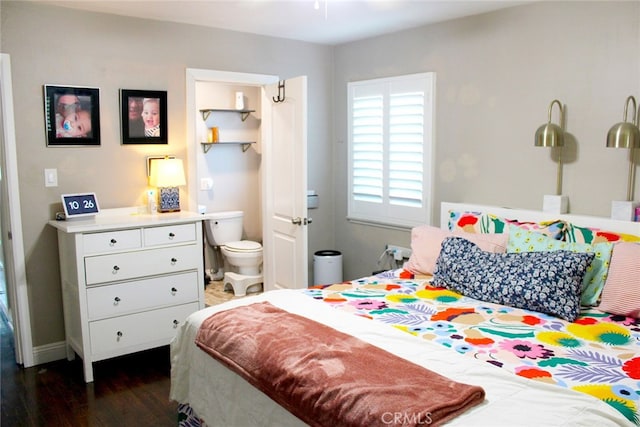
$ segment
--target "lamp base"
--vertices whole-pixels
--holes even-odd
[[[543,195],[543,211],[547,213],[558,214],[563,214],[568,213],[568,202],[569,204],[568,196],[560,195]]]
[[[158,195],[159,200],[158,207],[158,212],[175,212],[180,211],[179,191],[179,187],[160,187]]]
[[[611,219],[626,221],[637,221],[636,216],[636,208],[640,206],[640,202],[630,201],[612,201],[611,206]]]

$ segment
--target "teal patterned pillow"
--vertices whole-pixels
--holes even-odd
[[[606,242],[594,244],[590,244],[573,242],[559,241],[542,234],[522,229],[516,226],[510,225],[507,247],[507,253],[534,252],[544,252],[562,250],[584,253],[594,253],[595,256],[593,261],[587,270],[582,282],[582,289],[581,304],[584,306],[597,306],[607,275],[613,247],[613,244]]]

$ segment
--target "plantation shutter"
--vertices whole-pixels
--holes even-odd
[[[424,121],[424,93],[418,92],[390,94],[389,123],[389,202],[395,205],[408,206],[420,208],[423,203],[424,167],[423,163]]]
[[[350,219],[404,227],[429,222],[431,184],[429,178],[432,171],[431,158],[432,145],[433,83],[434,77],[432,73],[349,83],[349,210],[348,215]]]
[[[364,96],[354,99],[353,106],[353,130],[352,134],[353,142],[353,188],[352,193],[355,200],[382,203],[384,186],[383,175],[384,158],[383,133],[383,117],[384,111],[383,98],[380,94],[372,96]]]

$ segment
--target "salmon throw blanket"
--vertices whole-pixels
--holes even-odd
[[[196,337],[196,345],[240,375],[304,422],[312,426],[435,426],[449,420],[484,400],[484,390],[479,387],[456,382],[351,336],[306,318],[280,309],[266,302],[239,307],[214,314],[203,322]]]

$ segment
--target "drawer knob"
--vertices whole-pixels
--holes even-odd
[[[117,335],[118,342],[120,339],[123,335],[124,334],[120,331],[118,331],[116,335]]]
[[[171,264],[175,264],[177,263],[177,259],[175,258],[171,258]]]
[[[175,237],[175,234],[172,232],[169,233],[169,238],[172,239]]]
[[[113,268],[113,274],[116,274],[120,269],[120,267],[116,265],[114,265]]]
[[[110,246],[114,246],[117,242],[117,240],[112,238],[110,241]]]
[[[114,299],[114,303],[116,303],[113,305],[117,305],[121,300],[119,297],[115,297]]]
[[[175,319],[173,321],[174,328],[175,328],[179,325],[179,321]]]
[[[171,288],[171,293],[173,294],[177,293],[177,289],[174,287]]]

